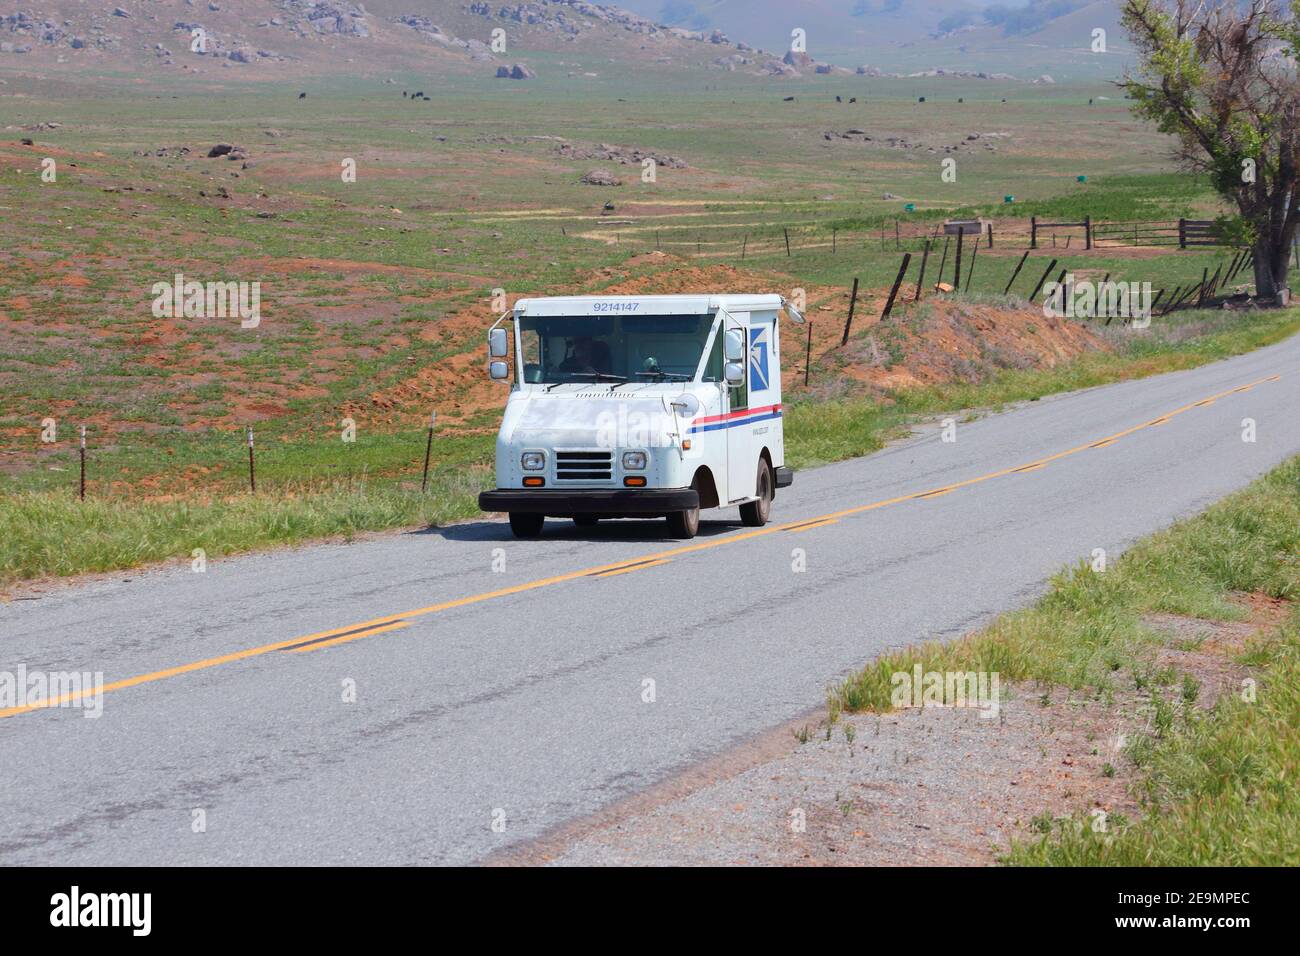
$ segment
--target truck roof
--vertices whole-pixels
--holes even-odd
[[[722,308],[739,312],[781,309],[783,300],[778,294],[697,294],[693,295],[619,295],[530,298],[517,300],[514,310],[521,314],[537,316],[615,315],[622,310],[610,306],[638,303],[637,313],[651,315],[701,315]]]

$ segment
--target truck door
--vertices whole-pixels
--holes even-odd
[[[750,404],[750,361],[749,328],[750,312],[739,313],[726,313],[724,328],[738,331],[744,344],[742,364],[744,369],[741,386],[728,388],[729,407],[726,420],[727,474],[725,493],[729,502],[752,498],[755,492],[757,454],[752,448],[752,428],[747,421]]]

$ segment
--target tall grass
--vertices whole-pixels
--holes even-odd
[[[1252,660],[1260,676],[1253,700],[1240,693],[1226,694],[1208,714],[1186,707],[1186,721],[1175,722],[1156,739],[1143,738],[1128,749],[1132,756],[1142,755],[1140,787],[1143,817],[1112,832],[1096,832],[1092,827],[1063,820],[1057,831],[1036,841],[1013,844],[1006,862],[1023,865],[1088,866],[1300,866],[1300,788],[1295,785],[1300,766],[1300,618],[1298,609],[1274,639],[1257,645]]]
[[[189,500],[161,500],[87,499],[84,503],[64,493],[24,492],[0,497],[0,582],[126,568],[177,558],[189,559],[198,548],[209,558],[314,539],[352,536],[360,532],[433,524],[466,518],[476,513],[475,496],[483,479],[483,472],[465,472],[442,477],[425,496],[416,490],[360,484],[276,489],[276,493]]]

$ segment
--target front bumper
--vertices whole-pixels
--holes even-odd
[[[571,517],[577,515],[597,515],[611,517],[630,517],[661,516],[699,507],[699,493],[693,488],[673,489],[648,488],[644,489],[499,489],[480,493],[479,506],[482,511],[546,515],[554,517]]]

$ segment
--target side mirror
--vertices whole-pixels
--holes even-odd
[[[744,383],[744,366],[738,362],[727,362],[724,368],[724,377],[727,385],[734,388],[739,387]]]
[[[506,358],[508,355],[508,339],[506,329],[502,328],[493,328],[489,334],[489,354],[490,358],[497,359]]]
[[[490,379],[498,381],[509,379],[509,366],[506,361],[490,361],[489,368]]]
[[[725,335],[725,358],[727,362],[743,362],[745,345],[743,332],[738,329],[727,329]]]

